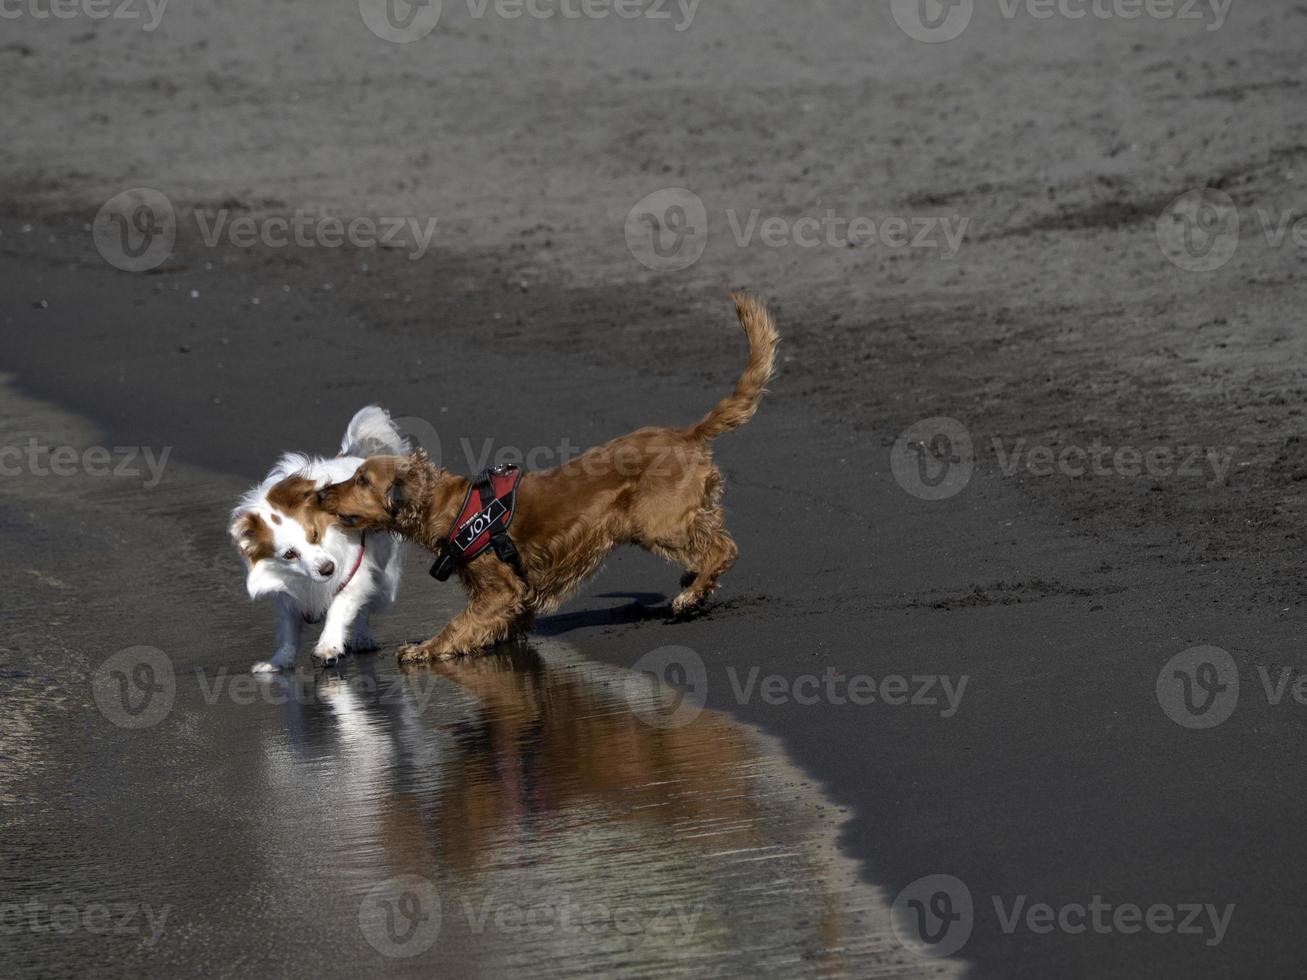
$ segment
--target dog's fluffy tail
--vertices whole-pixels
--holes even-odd
[[[409,444],[392,421],[388,412],[377,406],[369,406],[360,410],[349,423],[341,447],[341,456],[365,458],[380,455],[405,455],[410,451]]]
[[[756,412],[766,385],[774,374],[775,352],[780,339],[771,315],[760,300],[742,293],[732,293],[737,314],[749,341],[750,352],[749,361],[733,392],[717,404],[691,431],[692,435],[705,441],[714,439],[741,426],[752,418]]]

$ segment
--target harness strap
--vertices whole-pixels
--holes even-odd
[[[523,581],[529,583],[520,554],[507,533],[516,509],[516,494],[520,477],[515,466],[484,470],[470,485],[462,506],[442,545],[440,559],[433,565],[430,574],[442,583],[450,578],[460,562],[466,564],[491,547],[499,559],[510,566]],[[498,497],[495,485],[495,477],[512,476],[511,485],[503,497]],[[472,510],[473,493],[477,494],[478,510]],[[484,534],[487,540],[479,548],[474,545]],[[467,535],[468,541],[459,540]]]

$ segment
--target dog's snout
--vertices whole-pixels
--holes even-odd
[[[319,573],[324,577],[330,577],[334,572],[336,567],[334,562],[328,560],[323,562],[318,568]]]

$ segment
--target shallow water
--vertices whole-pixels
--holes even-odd
[[[837,849],[841,817],[769,737],[713,711],[700,711],[660,680],[583,659],[557,638],[542,638],[478,660],[401,673],[388,653],[347,661],[342,670],[257,679],[246,672],[270,641],[270,611],[245,601],[238,561],[223,538],[224,519],[240,483],[173,463],[157,488],[106,478],[21,476],[0,482],[6,559],[0,570],[10,625],[0,652],[0,885],[0,975],[402,975],[845,976],[956,974],[957,966],[913,958],[892,937],[886,900]],[[3,441],[90,445],[96,434],[74,418],[7,392]],[[423,634],[453,610],[432,602],[414,554],[408,591],[378,629],[383,643]]]

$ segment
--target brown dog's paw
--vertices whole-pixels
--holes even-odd
[[[406,644],[397,649],[397,661],[401,664],[412,664],[428,662],[432,657],[428,647],[424,644]]]
[[[709,595],[705,592],[686,589],[672,600],[671,609],[674,617],[685,617],[693,613],[702,607]]]

